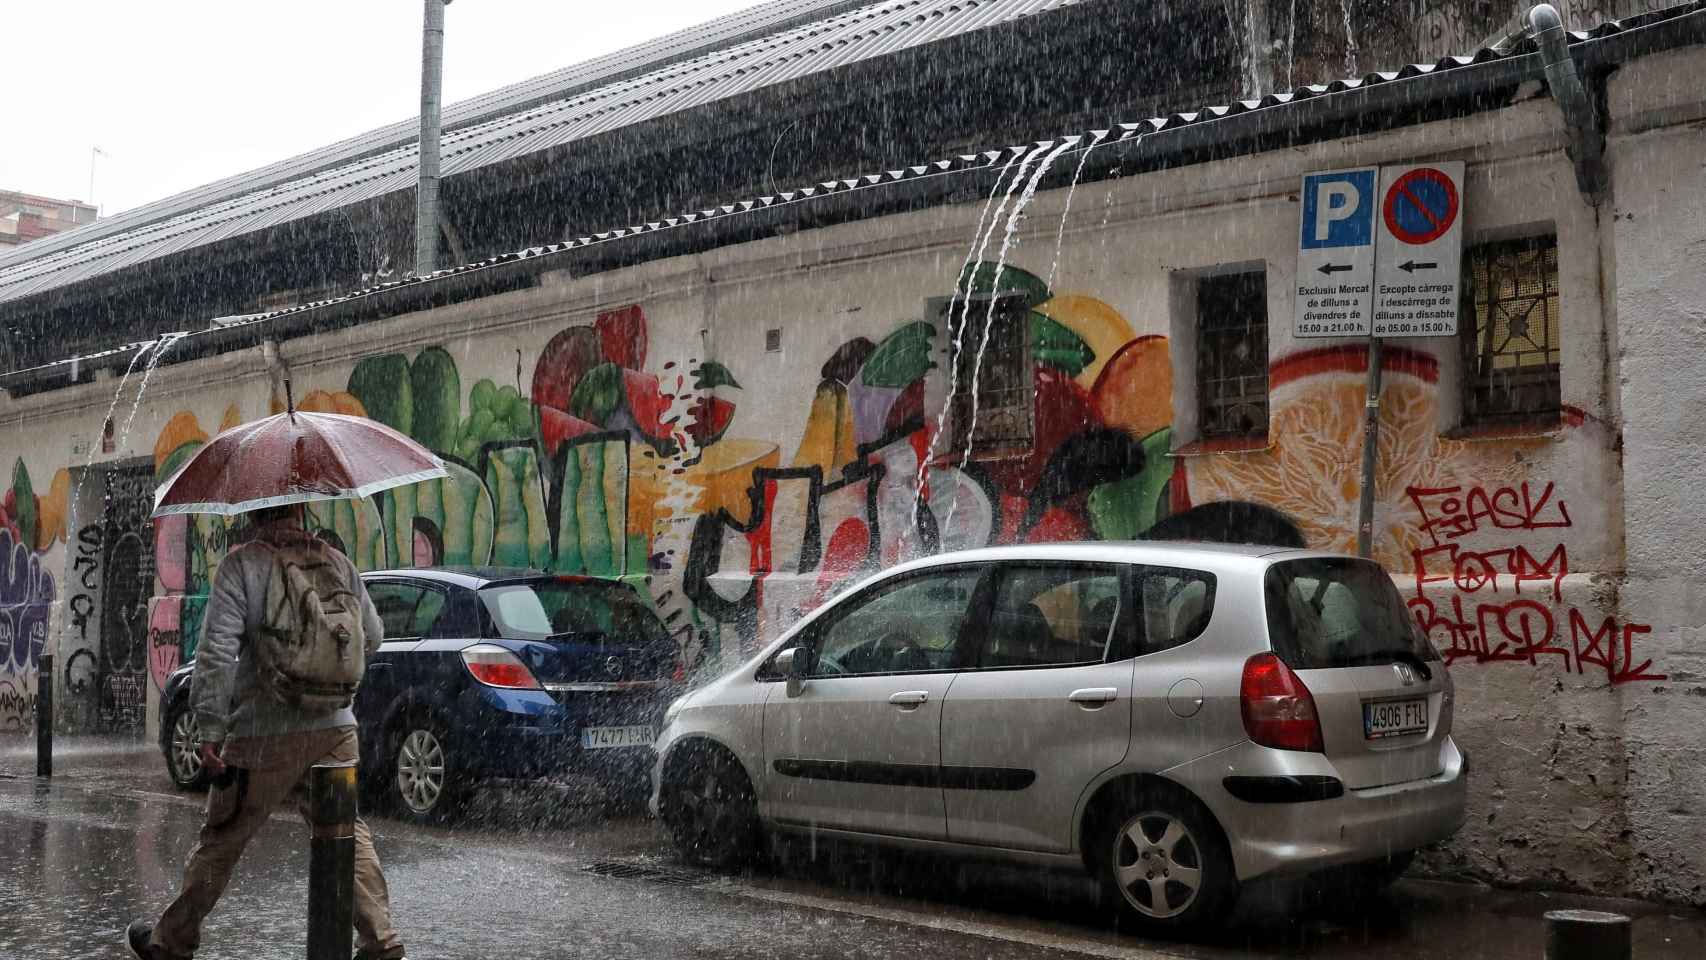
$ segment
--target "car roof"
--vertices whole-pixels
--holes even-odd
[[[1158,540],[1154,541],[1103,541],[1038,543],[973,549],[939,554],[906,564],[902,569],[919,568],[952,563],[1027,560],[1098,562],[1117,562],[1158,565],[1188,564],[1194,561],[1219,566],[1247,564],[1253,571],[1263,569],[1278,559],[1342,555],[1282,546]]]
[[[442,566],[393,568],[362,573],[363,581],[381,579],[407,579],[448,584],[475,590],[491,584],[532,580],[563,581],[632,590],[630,585],[616,578],[574,574],[556,574],[535,568],[503,566],[446,565]]]
[[[363,573],[363,579],[378,579],[401,578],[445,583],[471,588],[477,588],[495,582],[551,578],[551,574],[537,569],[521,567],[487,566],[438,566],[426,567],[394,568]]]

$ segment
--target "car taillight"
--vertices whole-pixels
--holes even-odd
[[[502,647],[489,644],[477,644],[461,650],[461,657],[469,673],[478,681],[488,686],[510,689],[540,689],[540,684],[525,664],[512,652]]]
[[[1312,695],[1297,674],[1273,653],[1262,653],[1251,657],[1245,664],[1241,685],[1241,709],[1244,726],[1250,739],[1257,744],[1279,749],[1316,752],[1324,752],[1322,732]]]

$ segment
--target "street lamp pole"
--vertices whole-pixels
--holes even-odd
[[[415,275],[424,276],[436,271],[439,238],[440,198],[441,78],[443,53],[444,9],[451,0],[424,0],[423,42],[416,233]]]

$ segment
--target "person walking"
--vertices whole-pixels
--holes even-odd
[[[353,672],[338,679],[355,678],[383,638],[383,625],[352,561],[305,530],[301,503],[254,512],[255,539],[232,551],[216,568],[193,672],[193,706],[201,731],[200,756],[211,781],[206,819],[184,872],[181,890],[153,925],[138,919],[126,929],[126,944],[140,960],[181,960],[192,957],[200,944],[202,923],[217,903],[246,844],[279,806],[289,800],[307,820],[306,775],[318,763],[355,763],[359,754],[355,718],[347,700],[355,683],[296,682],[280,650],[296,651],[317,645],[334,649],[327,655],[355,661]],[[355,820],[354,908],[357,960],[404,960],[404,946],[392,923],[387,886],[365,822]],[[314,612],[299,613],[284,608],[312,595]]]

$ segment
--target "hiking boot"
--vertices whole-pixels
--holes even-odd
[[[131,953],[140,960],[164,960],[164,954],[151,943],[152,925],[143,920],[135,920],[126,929],[126,943]]]
[[[359,949],[354,956],[353,960],[407,960],[401,947],[388,949],[366,948]]]

